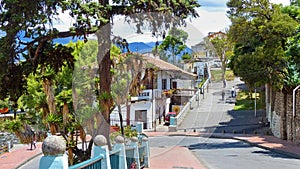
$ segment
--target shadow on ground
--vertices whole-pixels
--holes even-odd
[[[241,149],[252,148],[252,146],[243,142],[237,141],[235,142],[223,142],[221,143],[209,142],[194,144],[186,146],[188,149],[193,150],[209,150],[228,149]],[[256,150],[258,151],[253,151],[250,153],[257,154],[264,156],[269,156],[273,158],[285,158],[289,159],[294,158],[283,154],[273,152],[269,150]],[[233,154],[232,156],[234,156]],[[296,157],[295,159],[297,159]]]
[[[243,134],[271,134],[269,129],[268,124],[265,119],[266,116],[265,111],[261,110],[256,112],[256,116],[255,117],[255,112],[253,110],[249,110],[237,111],[232,110],[227,112],[232,118],[230,121],[226,122],[220,122],[218,126],[214,126],[204,128],[208,131],[212,131],[215,133],[224,133]]]

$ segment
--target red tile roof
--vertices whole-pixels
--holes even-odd
[[[168,71],[172,71],[181,73],[188,76],[196,77],[197,75],[194,74],[186,71],[172,64],[162,60],[158,58],[154,58],[152,54],[152,56],[150,55],[143,55],[143,59],[148,63],[152,64],[158,68],[159,70]]]

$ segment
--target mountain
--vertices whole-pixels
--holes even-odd
[[[133,43],[129,43],[129,50],[133,52],[144,53],[152,52],[153,47],[149,45],[145,44],[147,43],[139,42],[131,42]]]
[[[156,44],[156,42],[146,42],[148,43],[140,42],[131,42],[133,43],[129,43],[129,47],[130,51],[135,52],[141,53],[145,53],[152,52],[152,51]],[[191,49],[187,47],[181,54],[181,55],[185,53],[187,53],[191,54],[192,52],[192,50]],[[161,44],[161,42],[158,43]]]

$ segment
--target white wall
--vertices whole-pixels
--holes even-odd
[[[147,113],[147,129],[152,129],[152,125],[154,120],[159,118],[159,115],[162,115],[164,110],[166,115],[169,111],[170,102],[170,98],[169,98],[165,101],[167,102],[156,104],[158,103],[155,99],[153,103],[153,105],[151,101],[143,101],[132,103],[130,107],[130,116],[131,124],[135,125],[136,122],[132,122],[135,120],[135,112],[139,110],[145,110]],[[160,112],[156,112],[159,110],[160,110]],[[154,105],[153,107],[151,106]]]
[[[172,81],[176,81],[177,83],[177,88],[180,89],[194,89],[195,85],[195,84],[194,80],[186,80],[176,79]]]
[[[169,90],[171,85],[170,86],[170,81],[171,77],[170,74],[169,74],[164,71],[159,71],[157,74],[157,86],[159,90],[162,90],[162,79],[166,79],[167,81],[167,90]]]
[[[141,102],[136,102],[131,104],[130,109],[130,116],[131,124],[135,125],[136,122],[132,122],[135,120],[135,112],[138,110],[146,110],[147,114],[147,128],[150,129],[152,128],[152,117],[154,118],[154,113],[153,113],[152,112],[152,102],[150,101],[139,101]],[[155,110],[154,108],[153,110]],[[152,115],[153,114],[153,115],[153,116]]]

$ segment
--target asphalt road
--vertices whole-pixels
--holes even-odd
[[[221,139],[198,137],[172,136],[165,136],[161,137],[153,137],[149,139],[151,147],[157,147],[172,148],[172,146],[183,146],[189,148],[200,161],[209,169],[285,169],[299,169],[300,163],[300,159],[294,159],[290,157],[263,149],[256,147],[250,146],[250,145],[240,141],[228,139]]]
[[[267,129],[258,124],[262,117],[265,117],[265,111],[257,111],[256,117],[254,111],[233,111],[234,104],[228,103],[222,100],[222,90],[226,90],[226,98],[230,97],[230,91],[232,86],[239,90],[245,87],[244,83],[237,78],[233,81],[227,81],[227,88],[224,89],[222,86],[222,82],[212,83],[209,86],[209,92],[204,95],[205,98],[200,100],[199,103],[194,103],[193,107],[190,111],[185,117],[181,124],[177,127],[180,130],[192,131],[195,130],[199,132],[220,133],[224,132],[229,133],[235,132],[236,133],[252,133],[255,131],[263,131]]]

